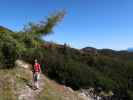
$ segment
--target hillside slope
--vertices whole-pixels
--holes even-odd
[[[41,78],[39,82],[40,86],[40,89],[38,90],[33,90],[32,85],[32,71],[30,69],[31,65],[25,63],[21,61],[17,61],[16,66],[16,68],[7,70],[0,70],[0,77],[1,75],[0,84],[0,100],[90,100],[92,99],[88,99],[80,95],[79,94],[79,93],[74,91],[68,87],[61,85],[52,80],[51,80],[42,74],[41,73]]]

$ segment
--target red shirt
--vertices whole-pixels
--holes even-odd
[[[40,72],[41,71],[40,64],[36,63],[34,66],[34,71],[36,72]]]

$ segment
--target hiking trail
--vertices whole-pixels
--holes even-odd
[[[44,94],[43,99],[40,100],[46,100],[44,99],[49,100],[94,100],[90,98],[86,98],[85,96],[81,95],[73,90],[69,87],[67,87],[63,85],[58,84],[58,83],[53,80],[51,80],[44,75],[42,74],[40,74],[39,85],[39,89],[35,90],[33,88],[32,72],[30,69],[31,65],[26,63],[27,62],[24,62],[20,60],[19,60],[16,62],[20,69],[24,70],[23,74],[29,73],[27,75],[27,77],[30,76],[30,80],[24,80],[26,81],[25,83],[19,91],[17,91],[18,99],[19,100],[38,100],[39,96],[44,92]],[[52,97],[56,99],[48,99],[48,97]]]

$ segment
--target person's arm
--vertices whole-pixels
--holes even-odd
[[[41,67],[39,63],[39,68],[41,74],[42,72]]]
[[[33,66],[33,72],[35,72],[35,63]]]

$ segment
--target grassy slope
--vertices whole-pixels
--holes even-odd
[[[16,79],[14,75],[15,75],[15,71],[13,70],[0,70],[0,77],[1,75],[0,82],[0,100],[16,100],[17,95],[16,97],[14,89],[15,90],[17,86],[17,85],[14,84],[14,82]]]
[[[23,69],[23,68],[18,67],[18,68],[11,69],[9,70],[5,70],[1,69],[0,72],[0,77],[1,75],[0,82],[0,100],[18,100],[19,95],[21,90],[28,84],[26,83],[31,83],[32,76],[30,75],[32,75],[31,71],[27,70],[29,71]],[[45,84],[43,89],[39,95],[34,96],[37,98],[34,100],[83,100],[79,98],[76,92],[72,92],[66,88],[64,88],[64,86],[58,84],[54,81],[50,80],[46,77],[44,75],[44,84]]]
[[[43,90],[39,96],[38,96],[37,100],[82,100],[84,99],[80,99],[82,98],[78,96],[78,93],[74,92],[73,92],[66,87],[62,85],[57,84],[55,81],[50,80],[47,78],[45,78],[45,85]]]
[[[27,80],[31,79],[30,78],[27,72],[26,74],[23,70],[17,68],[15,69],[9,69],[11,70],[3,69],[5,70],[1,69],[0,72],[0,77],[1,75],[0,82],[0,100],[18,100],[19,91],[18,93],[18,91],[27,83],[25,82],[29,82]]]

